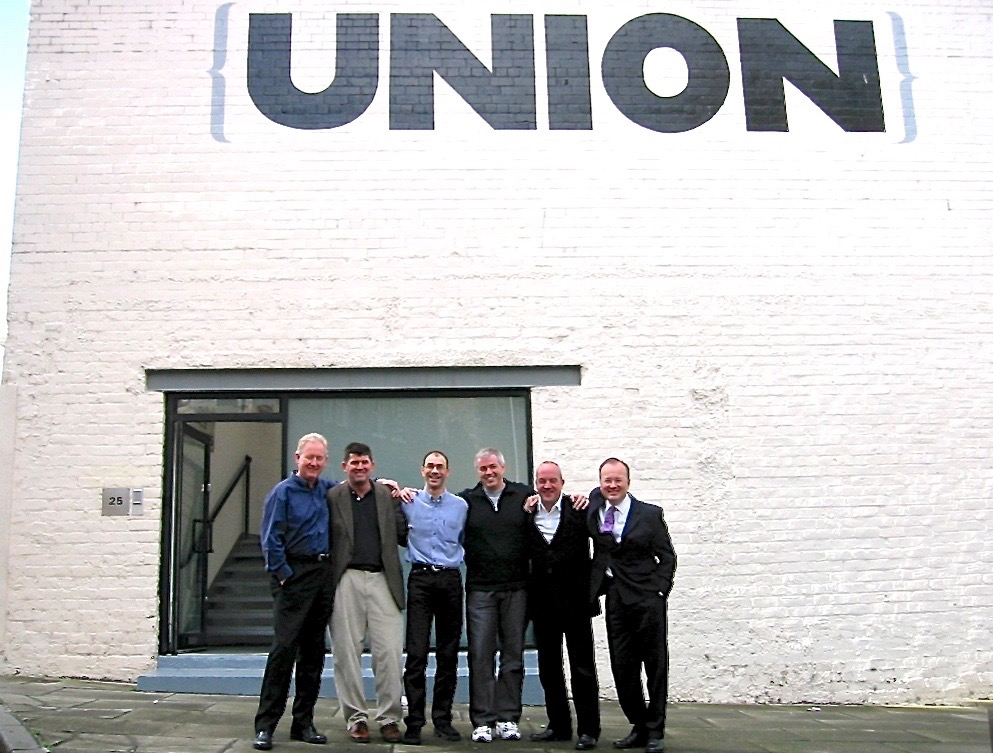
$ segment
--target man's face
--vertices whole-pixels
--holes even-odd
[[[504,482],[505,465],[500,462],[499,458],[495,455],[488,455],[480,458],[476,462],[476,468],[483,486],[487,491],[494,491],[499,489],[503,486]]]
[[[561,477],[561,473],[559,469],[555,464],[549,463],[543,463],[538,466],[535,479],[536,489],[543,503],[545,503],[548,508],[558,500],[562,492],[564,481]]]
[[[444,456],[436,453],[431,453],[425,459],[424,464],[421,469],[421,474],[425,481],[426,487],[428,491],[434,494],[444,489],[449,473],[449,469]]]
[[[627,470],[623,464],[612,462],[604,465],[600,472],[600,488],[603,495],[611,504],[619,504],[628,493],[629,481]]]
[[[342,463],[342,468],[346,474],[349,485],[353,487],[364,487],[369,480],[370,475],[374,469],[375,464],[371,457],[367,455],[363,455],[349,454],[348,458]]]
[[[305,443],[299,452],[295,453],[298,476],[309,484],[314,484],[327,465],[327,452],[325,447],[321,442],[311,441]]]

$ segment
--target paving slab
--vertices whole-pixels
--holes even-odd
[[[0,753],[248,753],[252,751],[253,721],[257,703],[255,696],[198,695],[137,691],[132,684],[29,677],[0,675]],[[838,706],[679,703],[669,706],[665,751],[673,753],[992,753],[993,701],[978,701],[955,707]],[[520,723],[524,741],[471,744],[467,706],[456,705],[454,724],[466,737],[455,744],[433,737],[428,726],[422,747],[391,745],[375,738],[367,745],[350,742],[336,699],[320,698],[317,705],[316,726],[329,737],[329,745],[323,748],[289,740],[288,717],[274,734],[274,751],[288,753],[411,753],[449,753],[572,753],[572,743],[533,743],[526,737],[544,728],[546,719],[543,707],[526,706]],[[603,701],[600,751],[612,751],[611,741],[625,736],[630,728],[615,701]]]

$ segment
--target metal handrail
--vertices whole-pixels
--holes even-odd
[[[247,510],[250,472],[250,467],[252,462],[252,458],[246,455],[242,464],[228,485],[214,509],[209,516],[209,522],[213,524],[242,477],[246,477],[245,490],[246,488],[245,501]]]
[[[206,528],[201,530],[198,537],[196,529],[190,544],[190,548],[180,565],[180,569],[185,568],[193,559],[197,553],[212,553],[212,532],[213,524],[230,497],[243,477],[245,481],[244,508],[244,533],[248,532],[249,503],[250,499],[250,470],[252,458],[246,455],[244,460],[237,470],[206,521],[202,520],[196,520],[192,521],[194,525],[206,523]],[[202,551],[198,546],[199,542],[204,544]],[[205,542],[197,541],[206,538]]]

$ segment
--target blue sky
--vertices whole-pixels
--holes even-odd
[[[0,50],[4,51],[0,59],[0,230],[3,234],[3,241],[0,245],[0,290],[2,290],[3,314],[0,330],[0,343],[5,343],[7,331],[6,310],[13,209],[14,203],[19,133],[30,0],[0,0]],[[0,361],[3,352],[0,348]]]

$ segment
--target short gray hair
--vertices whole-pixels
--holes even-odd
[[[501,466],[506,466],[506,462],[502,452],[493,448],[483,448],[476,453],[474,460],[474,465],[478,465],[478,462],[482,459],[489,456],[495,456]]]
[[[308,433],[299,439],[296,451],[298,455],[302,450],[305,444],[312,442],[317,442],[323,445],[325,449],[325,454],[327,454],[328,443],[325,437],[318,433]]]

